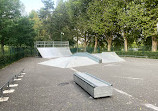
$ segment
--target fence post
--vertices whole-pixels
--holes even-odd
[[[143,48],[143,56],[145,56],[144,53],[145,49],[144,51],[144,45]]]
[[[9,90],[10,88],[10,81],[8,81],[7,86]]]
[[[0,97],[3,98],[3,88],[2,86],[0,93]]]
[[[32,47],[31,49],[31,57],[32,55]]]
[[[14,84],[14,77],[12,77],[12,84]]]

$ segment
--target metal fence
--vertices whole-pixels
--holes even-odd
[[[71,45],[70,49],[72,53],[81,52],[96,53],[107,52],[108,51],[107,47],[97,47],[96,52],[94,52],[94,47],[89,46],[85,47],[80,47],[78,48],[74,46],[73,48]],[[142,46],[138,47],[128,47],[128,52],[144,52],[149,51],[150,53],[151,49],[151,46]],[[118,52],[118,51],[121,52],[125,52],[124,49],[124,47],[115,47],[117,46],[113,47],[112,45],[111,50],[111,51]]]
[[[9,47],[8,45],[7,49],[6,47],[4,53],[1,53],[0,51],[0,68],[2,68],[7,65],[22,58],[31,56],[35,56],[35,55],[37,51],[35,48],[29,47],[10,47],[12,46]]]
[[[143,58],[147,58],[158,59],[158,51],[156,52],[152,52],[151,50],[151,46],[142,46],[138,47],[128,47],[128,51],[126,52],[124,51],[124,47],[111,47],[111,52],[116,52],[119,56],[126,57],[135,57],[140,58],[138,57]],[[106,47],[105,48],[99,47],[96,49],[96,52],[94,52],[94,47],[85,47],[87,48],[83,47],[79,47],[79,48],[74,47],[70,47],[70,49],[72,53],[81,52],[95,53],[99,53],[106,52],[108,51]]]

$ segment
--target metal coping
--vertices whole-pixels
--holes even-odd
[[[78,52],[80,53],[76,53],[71,56],[83,56],[87,57],[99,63],[102,63],[102,59],[93,55],[92,55],[87,52]],[[86,56],[86,55],[87,55],[88,56]]]
[[[86,74],[102,82],[110,86],[114,86],[113,85],[107,82],[96,77],[86,72],[85,71]]]
[[[78,77],[82,80],[86,82],[88,84],[95,88],[96,87],[98,87],[96,85],[89,81],[85,79],[79,75],[75,73],[74,76]]]
[[[4,84],[0,87],[0,97],[3,97],[3,91],[5,88],[9,88],[10,83],[14,83],[13,82],[16,77],[17,79],[19,75],[20,76],[22,72],[23,74],[24,69],[22,69],[19,73],[15,75]]]
[[[87,83],[88,84],[92,86],[93,87],[98,87],[96,85],[89,81],[79,75],[80,74],[75,73],[74,75],[80,77],[80,79],[81,79]],[[113,85],[109,83],[94,76],[86,72],[83,72],[86,74],[96,79],[97,80],[102,82],[109,86],[111,86]]]

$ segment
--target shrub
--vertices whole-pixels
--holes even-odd
[[[118,55],[127,56],[127,57],[130,56],[128,57],[132,56],[136,57],[139,56],[137,57],[141,56],[144,57],[142,56],[147,56],[147,58],[158,59],[158,52],[144,51],[130,51],[126,52],[120,51],[116,51],[116,52]]]

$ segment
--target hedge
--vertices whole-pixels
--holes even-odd
[[[127,56],[131,57],[129,56],[138,57],[144,57],[142,56],[153,59],[158,59],[158,52],[144,51],[130,51],[126,52],[120,51],[116,51],[117,54],[121,56],[125,56],[129,57]]]

